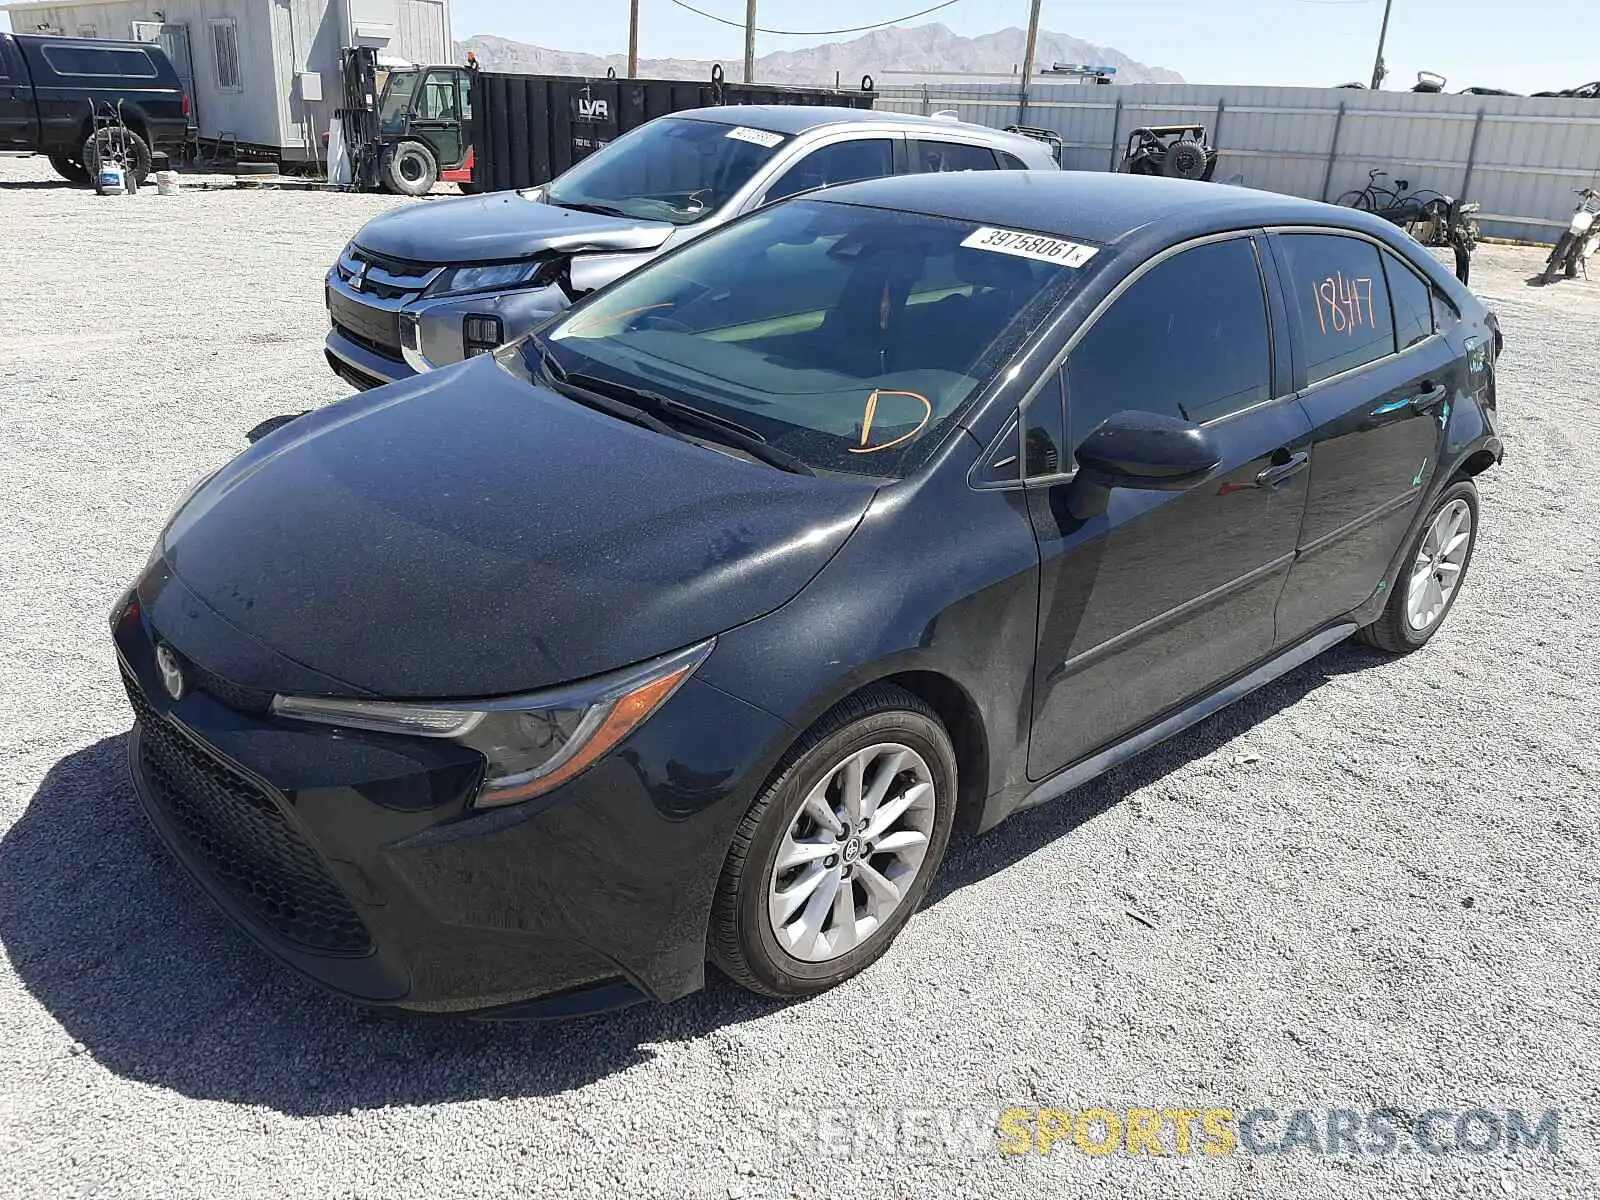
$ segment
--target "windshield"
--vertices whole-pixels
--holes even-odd
[[[386,131],[393,131],[403,126],[418,81],[421,75],[419,70],[392,72],[389,76],[383,92],[379,110],[380,127]]]
[[[773,154],[785,136],[761,130],[690,119],[663,118],[642,125],[572,167],[547,187],[546,200],[555,205],[598,207],[635,218],[689,225],[710,215],[732,197]]]
[[[733,422],[814,469],[896,478],[915,468],[939,431],[1004,363],[1078,278],[1094,249],[1057,239],[922,215],[818,201],[792,201],[765,209],[626,277],[521,347],[522,366],[536,377],[546,350],[558,368],[631,389],[645,389]]]

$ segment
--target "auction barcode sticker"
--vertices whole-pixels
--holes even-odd
[[[772,148],[784,140],[784,135],[779,133],[746,127],[734,127],[724,136],[728,138],[748,142],[766,148]]]
[[[991,227],[980,227],[962,241],[961,246],[992,251],[1043,261],[1074,268],[1081,267],[1096,254],[1096,248],[1038,234]]]

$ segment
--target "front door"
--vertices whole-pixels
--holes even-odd
[[[470,89],[470,80],[464,80],[465,70],[435,69],[427,72],[415,101],[411,126],[412,135],[430,147],[440,170],[446,170],[461,164],[465,151],[462,132],[463,102],[470,99],[470,90],[463,96],[462,83]]]
[[[0,149],[13,150],[31,150],[36,146],[37,132],[34,102],[31,84],[24,64],[7,39],[0,35]]]
[[[1029,488],[1030,510],[1041,553],[1040,612],[1028,776],[1038,780],[1119,739],[1267,657],[1273,647],[1275,604],[1291,565],[1305,502],[1310,424],[1290,393],[1289,373],[1275,362],[1259,239],[1246,233],[1187,247],[1148,270],[1117,297],[1072,350],[1064,367],[1067,445],[1076,447],[1101,420],[1119,410],[1142,408],[1204,425],[1222,449],[1222,465],[1207,481],[1180,492],[1114,489],[1104,513],[1079,520],[1071,512],[1073,482]]]
[[[1299,399],[1315,428],[1307,507],[1295,565],[1284,590],[1278,617],[1280,643],[1290,642],[1350,612],[1374,593],[1414,516],[1441,444],[1450,398],[1462,387],[1461,364],[1446,337],[1436,332],[1429,287],[1409,268],[1372,242],[1335,233],[1276,233],[1273,237],[1291,320],[1296,327],[1297,371],[1304,381]]]

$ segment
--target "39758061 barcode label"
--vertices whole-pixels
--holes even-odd
[[[1042,261],[1073,268],[1083,267],[1097,252],[1096,248],[1039,234],[989,227],[979,227],[961,242],[963,247],[980,249]]]

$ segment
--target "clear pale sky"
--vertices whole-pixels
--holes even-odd
[[[1382,0],[1045,0],[1041,26],[1120,50],[1139,61],[1175,69],[1191,82],[1330,86],[1352,80],[1369,81],[1383,7]],[[1386,53],[1389,88],[1409,87],[1420,68],[1444,74],[1450,91],[1471,85],[1503,87],[1522,92],[1568,87],[1600,78],[1600,54],[1592,26],[1580,33],[1571,20],[1586,9],[1578,0],[1394,0]],[[455,35],[495,34],[559,49],[606,53],[626,50],[628,0],[453,0]],[[742,59],[742,31],[713,23],[662,0],[641,0],[640,52],[643,56],[712,57],[734,65]],[[938,0],[758,0],[758,25],[782,29],[830,29],[888,20]],[[1027,23],[1028,0],[962,0],[927,18],[969,36]],[[757,35],[757,54],[853,37],[788,37]],[[743,22],[743,0],[689,0],[697,7]]]
[[[1192,82],[1329,86],[1370,77],[1383,0],[1045,0],[1041,25],[1048,29],[1119,49],[1139,61],[1175,69]],[[1390,89],[1409,86],[1421,68],[1444,74],[1452,91],[1471,85],[1503,87],[1522,92],[1568,87],[1600,78],[1600,55],[1592,24],[1573,26],[1572,17],[1587,12],[1579,0],[1394,0],[1387,47]],[[600,53],[626,50],[628,0],[454,0],[455,35],[495,34],[555,48]],[[719,58],[733,66],[742,58],[742,33],[677,8],[668,0],[641,0],[641,55]],[[832,29],[894,18],[935,0],[758,0],[758,24],[780,29]],[[962,0],[929,18],[969,36],[1027,22],[1028,0]],[[757,53],[796,48],[846,37],[787,37],[759,35]],[[742,0],[690,0],[699,7],[742,22]]]

